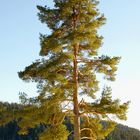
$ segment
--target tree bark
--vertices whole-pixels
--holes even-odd
[[[73,107],[74,117],[74,140],[81,140],[80,131],[80,117],[79,113],[78,100],[78,73],[77,58],[79,48],[79,44],[75,44],[73,47],[74,58],[73,61],[73,66],[74,66],[73,70],[74,74],[73,72],[74,80],[74,88],[73,99],[74,109]],[[73,29],[76,30],[77,14],[78,14],[76,9],[77,8],[73,7],[73,15],[72,13],[73,19],[72,21],[73,25]]]
[[[78,99],[78,74],[77,61],[78,47],[80,46],[76,45],[74,47],[74,58],[73,62],[74,68],[74,81],[75,85],[73,97],[74,108],[73,112],[74,110],[74,140],[78,140],[82,139],[80,137],[80,118],[79,114]]]

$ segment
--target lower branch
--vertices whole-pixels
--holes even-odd
[[[91,137],[82,137],[81,140],[85,139],[92,140],[97,140],[95,138]]]

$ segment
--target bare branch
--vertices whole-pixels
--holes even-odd
[[[93,140],[97,140],[95,138],[91,137],[82,137],[81,140],[86,139]]]

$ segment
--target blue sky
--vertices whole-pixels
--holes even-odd
[[[30,83],[26,83],[19,79],[17,73],[18,71],[22,70],[32,62],[39,58],[39,33],[49,33],[49,31],[45,25],[42,25],[38,19],[36,5],[38,4],[42,5],[46,4],[52,6],[51,0],[9,0],[1,0],[0,3],[0,79],[0,101],[18,102],[18,94],[20,91],[26,92],[29,96],[33,96],[37,95],[36,92],[35,84]],[[139,100],[140,96],[139,83],[140,85],[140,46],[139,48],[140,42],[140,0],[119,0],[115,1],[111,0],[100,0],[100,3],[99,7],[101,12],[104,13],[107,18],[107,22],[105,26],[103,26],[100,32],[104,38],[104,45],[100,50],[100,54],[108,54],[112,56],[121,56],[122,59],[118,67],[116,81],[112,83],[108,83],[113,87],[113,98],[119,98],[123,101],[131,100],[130,108],[128,114],[128,120],[124,123],[130,126],[140,129],[140,120],[139,122],[140,115],[139,110],[140,104]]]

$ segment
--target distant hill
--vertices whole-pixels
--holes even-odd
[[[37,136],[37,132],[38,134],[40,130],[41,132],[41,128],[33,129],[30,130],[28,135],[26,136],[21,136],[17,134],[18,128],[16,122],[13,121],[8,124],[4,126],[1,126],[0,129],[0,140],[38,140]],[[118,124],[115,129],[105,140],[140,140],[140,131],[136,129],[128,127],[129,126],[123,126],[125,125]],[[69,127],[71,127],[70,124]]]
[[[18,136],[18,131],[19,129],[16,122],[14,121],[11,122],[4,126],[0,126],[0,140],[38,140],[38,134],[43,130],[44,126],[41,126],[41,125],[34,129],[30,129],[29,132],[29,134],[25,136],[19,135]],[[138,129],[130,128],[130,127],[119,124],[118,124],[114,130],[105,140],[140,140],[140,131]],[[15,109],[20,109],[22,106],[18,104],[14,103],[10,104],[6,102],[7,103],[0,102],[0,106],[5,106],[10,109],[17,108]],[[71,131],[73,130],[73,126],[68,122],[69,123],[66,123],[68,129]],[[74,139],[70,136],[68,140],[72,140]],[[1,120],[1,115],[3,114],[0,114],[0,118]]]
[[[138,129],[130,128],[130,127],[119,124],[118,124],[115,129],[105,140],[140,140],[140,131]]]

